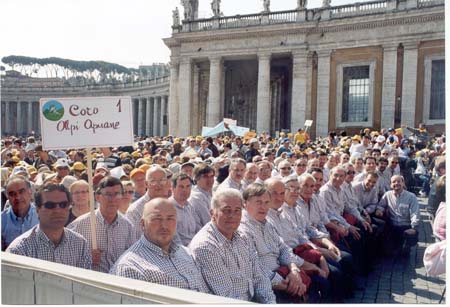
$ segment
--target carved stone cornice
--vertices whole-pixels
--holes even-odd
[[[359,16],[346,19],[332,20],[318,24],[311,22],[280,24],[268,26],[261,26],[249,28],[247,27],[209,31],[175,34],[172,38],[177,41],[177,45],[184,43],[200,42],[211,39],[213,37],[216,41],[233,39],[254,38],[268,37],[281,34],[286,35],[292,34],[296,35],[303,34],[307,35],[348,31],[356,31],[395,26],[427,23],[441,20],[445,20],[445,14],[442,10],[438,12],[423,12],[414,16],[409,15],[400,17],[390,13],[368,16]],[[347,21],[349,23],[342,23]]]

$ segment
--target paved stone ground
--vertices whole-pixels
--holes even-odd
[[[426,205],[427,199],[419,198],[421,213],[421,222],[419,236],[419,242],[417,246],[411,249],[411,253],[409,258],[394,257],[385,257],[380,260],[368,277],[360,280],[362,290],[356,290],[353,298],[345,301],[348,303],[378,303],[393,304],[402,303],[415,304],[438,303],[445,287],[445,274],[438,277],[433,277],[427,276],[423,263],[423,257],[425,249],[430,244],[435,242],[432,232],[431,216],[426,211]],[[446,299],[445,295],[441,304],[445,304]]]

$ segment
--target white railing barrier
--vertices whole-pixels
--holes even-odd
[[[242,301],[181,289],[150,283],[64,265],[27,257],[1,252],[2,270],[2,304],[61,304],[65,305],[74,304],[245,304],[250,302]]]

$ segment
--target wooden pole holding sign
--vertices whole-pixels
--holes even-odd
[[[92,157],[91,152],[92,148],[87,148],[87,170],[88,176],[89,194],[90,216],[91,231],[92,249],[95,250],[97,249],[96,230],[95,204],[93,184],[92,165]]]
[[[42,137],[42,145],[44,150],[59,149],[78,149],[87,148],[87,166],[89,190],[90,215],[92,242],[92,249],[97,250],[96,229],[96,218],[95,216],[91,149],[94,147],[103,147],[126,146],[133,145],[134,140],[133,135],[133,122],[131,96],[122,96],[118,97],[83,97],[61,98],[40,98],[40,117]]]

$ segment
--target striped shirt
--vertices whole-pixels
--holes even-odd
[[[303,259],[293,254],[292,249],[287,246],[277,233],[273,226],[266,221],[260,222],[251,217],[245,210],[243,216],[239,230],[249,241],[253,243],[262,265],[262,268],[267,277],[271,280],[273,286],[281,283],[284,279],[282,276],[275,272],[280,266],[288,266],[292,263],[296,263],[299,267],[305,263]]]
[[[61,240],[58,245],[54,244],[40,228],[38,224],[31,229],[14,240],[10,245],[6,251],[15,254],[53,262],[87,269],[91,269],[91,263],[92,263],[90,250],[86,240],[82,236],[75,232],[65,228]]]
[[[352,183],[352,187],[354,196],[355,196],[358,201],[360,207],[365,209],[369,214],[371,214],[375,211],[378,204],[378,192],[375,186],[371,190],[367,190],[364,185],[364,182],[354,182],[356,183]]]
[[[329,182],[320,188],[320,194],[323,198],[327,206],[327,210],[329,219],[337,221],[341,224],[346,228],[350,228],[350,224],[344,219],[343,215],[345,207],[344,195],[342,189],[337,189]]]
[[[253,300],[262,303],[274,303],[276,302],[269,278],[263,272],[257,253],[252,244],[237,231],[233,235],[232,240],[228,240],[217,228],[212,222],[208,222],[197,234],[190,243],[189,248],[193,255],[194,259],[198,264],[201,270],[203,277],[213,294],[220,296],[249,301]]]
[[[156,283],[168,286],[208,293],[209,291],[198,268],[186,247],[173,243],[171,244],[169,254],[167,254],[158,246],[150,241],[144,235],[134,244],[119,258],[110,271],[111,274],[149,282]]]
[[[174,239],[175,242],[182,245],[187,246],[198,231],[200,230],[201,226],[196,214],[192,205],[188,201],[185,205],[181,205],[172,197],[168,198],[174,205],[176,209],[177,213],[176,237]]]
[[[102,250],[100,264],[97,266],[93,265],[93,270],[104,272],[108,273],[112,266],[122,254],[125,251],[136,241],[136,232],[132,224],[119,212],[112,224],[108,224],[98,209],[95,210],[96,222],[96,230],[97,248]],[[68,225],[69,228],[82,235],[87,241],[90,247],[92,248],[92,242],[90,218],[90,213],[86,213],[78,218]]]
[[[297,203],[291,208],[286,202],[281,206],[280,225],[280,229],[279,233],[287,245],[293,248],[301,244],[307,243],[311,243],[307,234],[304,221],[304,217],[301,216],[296,207]],[[286,236],[287,233],[292,233],[294,235]]]
[[[321,209],[320,204],[314,194],[312,198],[309,203],[309,204],[303,200],[300,196],[296,207],[303,219],[307,236],[311,239],[329,238],[329,234],[321,217]]]
[[[198,185],[193,187],[190,196],[189,201],[193,207],[202,227],[209,222],[211,218],[210,213],[212,194],[212,192],[208,192],[202,189]]]

